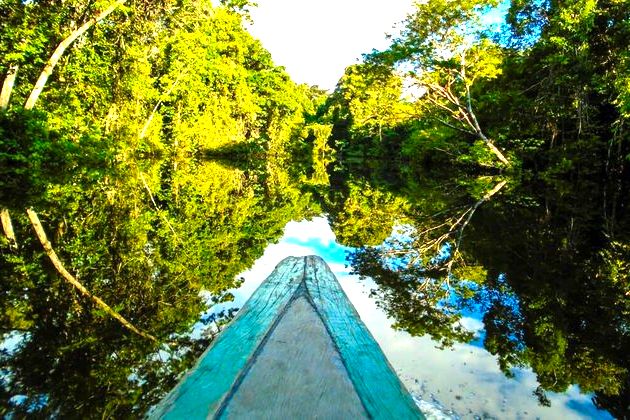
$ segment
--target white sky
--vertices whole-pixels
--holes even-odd
[[[332,91],[348,65],[356,63],[363,53],[370,52],[373,48],[382,49],[389,45],[384,35],[394,33],[393,26],[403,20],[412,9],[413,0],[257,0],[258,7],[253,9],[251,13],[254,23],[250,30],[253,36],[261,40],[264,46],[272,55],[275,64],[283,66],[295,82],[319,86]]]

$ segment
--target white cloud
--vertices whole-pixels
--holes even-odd
[[[463,327],[469,331],[474,332],[482,331],[484,329],[484,325],[482,321],[481,320],[470,317],[462,317],[459,321],[459,322]]]
[[[346,275],[348,275],[351,269],[344,264],[336,263],[331,263],[329,264],[328,264],[332,272],[338,277]]]
[[[322,217],[316,217],[309,221],[302,221],[300,222],[292,221],[287,224],[284,229],[284,235],[282,240],[294,239],[300,242],[306,242],[310,240],[314,240],[319,242],[324,245],[327,245],[335,241],[335,236],[330,227],[326,218]]]

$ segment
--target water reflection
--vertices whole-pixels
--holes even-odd
[[[528,417],[605,417],[590,400],[618,416],[627,410],[630,303],[627,298],[630,249],[627,219],[621,202],[611,206],[597,187],[526,183],[497,176],[424,172],[398,164],[321,162],[314,158],[310,169],[281,160],[226,162],[181,158],[158,161],[129,161],[113,168],[88,171],[73,178],[73,183],[50,183],[46,193],[28,202],[36,208],[63,263],[90,290],[143,330],[159,338],[158,344],[133,335],[74,291],[54,270],[32,232],[25,215],[18,207],[11,207],[19,247],[2,242],[0,313],[2,320],[2,415],[67,415],[139,416],[173,386],[178,375],[189,367],[223,325],[284,256],[318,254],[331,265],[356,308],[409,388],[426,402],[461,416]],[[570,202],[567,196],[583,196],[583,203]]]
[[[608,203],[602,191],[607,187],[581,184],[520,184],[483,177],[456,177],[450,192],[440,193],[450,178],[441,176],[439,186],[431,182],[384,182],[370,174],[363,176],[383,194],[390,194],[393,200],[404,199],[400,213],[392,218],[407,226],[403,235],[399,233],[377,246],[363,246],[350,253],[349,261],[355,273],[375,280],[372,296],[394,321],[394,327],[415,336],[428,335],[446,346],[471,341],[471,334],[460,322],[465,311],[478,310],[485,327],[483,342],[484,348],[497,357],[499,366],[506,377],[513,377],[521,367],[531,367],[539,384],[533,393],[541,406],[550,406],[549,392],[562,392],[577,384],[583,392],[593,392],[598,403],[622,415],[627,412],[628,350],[628,311],[627,288],[628,240],[627,221],[617,203]],[[586,200],[583,205],[566,202],[566,193]],[[616,218],[609,217],[611,206],[615,207]],[[535,190],[544,187],[543,193]]]
[[[266,276],[270,274],[275,264],[288,255],[323,255],[340,281],[344,290],[405,384],[415,396],[425,401],[422,407],[435,417],[453,417],[472,418],[476,415],[487,418],[530,418],[538,416],[545,418],[610,418],[604,411],[597,410],[591,401],[591,396],[580,393],[577,386],[570,387],[566,393],[548,393],[547,397],[551,403],[550,407],[541,406],[533,393],[538,385],[535,374],[529,368],[516,368],[509,379],[502,373],[496,357],[479,345],[485,333],[483,322],[483,308],[471,309],[461,312],[460,325],[473,337],[471,343],[458,343],[446,349],[428,336],[418,337],[398,328],[391,328],[397,321],[389,316],[379,299],[375,299],[371,290],[380,287],[375,281],[368,278],[361,280],[345,265],[347,253],[354,250],[338,243],[326,219],[319,217],[310,221],[292,222],[287,225],[283,236],[277,244],[271,244],[251,269],[242,274],[245,280],[242,288],[235,292],[236,302],[244,302]]]
[[[263,169],[245,171],[212,161],[166,160],[160,161],[131,161],[116,167],[95,169],[86,176],[75,176],[71,184],[48,184],[48,192],[32,204],[39,214],[57,253],[67,269],[90,291],[139,328],[157,337],[158,343],[130,334],[116,321],[95,307],[60,276],[45,255],[20,207],[10,207],[18,244],[16,249],[3,236],[1,274],[3,278],[0,302],[4,343],[1,356],[1,414],[51,416],[91,416],[95,413],[116,417],[139,416],[173,385],[177,376],[190,365],[207,345],[224,318],[230,316],[230,305],[220,316],[200,316],[210,305],[232,300],[228,291],[241,283],[238,274],[252,265],[270,241],[278,240],[287,221],[308,215],[309,195],[297,191],[295,179],[271,159]]]

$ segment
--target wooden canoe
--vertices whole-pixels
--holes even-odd
[[[198,418],[283,418],[342,418],[407,419],[424,418],[348,299],[327,264],[318,256],[285,258],[258,288],[228,327],[213,342],[196,364],[170,393],[147,415],[151,418],[193,419]]]

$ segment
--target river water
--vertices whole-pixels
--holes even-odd
[[[390,162],[308,162],[303,164],[282,160],[231,162],[198,159],[131,161],[79,174],[69,183],[63,179],[47,179],[46,193],[30,199],[63,265],[88,289],[140,329],[157,337],[157,344],[128,331],[60,277],[42,250],[25,214],[9,202],[18,244],[2,243],[2,274],[1,414],[10,417],[139,417],[158,401],[190,366],[262,281],[284,257],[315,254],[324,258],[400,377],[426,413],[436,418],[621,418],[629,397],[630,306],[627,295],[630,246],[624,196],[613,193],[621,189],[578,182],[527,180],[518,177],[422,170]]]
[[[345,257],[352,249],[338,243],[325,217],[316,217],[310,220],[294,221],[288,223],[279,242],[268,246],[263,256],[256,261],[252,268],[241,274],[245,281],[240,289],[235,290],[235,303],[240,307],[280,260],[288,256],[320,255],[326,260],[340,282],[345,292],[405,385],[409,389],[428,418],[572,418],[613,418],[606,411],[597,409],[591,400],[591,395],[581,393],[578,386],[572,385],[565,393],[549,393],[550,407],[541,406],[534,393],[538,385],[535,374],[528,367],[515,370],[513,378],[508,378],[499,370],[497,358],[484,349],[481,339],[484,334],[483,313],[468,313],[460,322],[476,336],[468,343],[459,343],[449,348],[440,348],[440,343],[428,337],[412,337],[409,333],[392,328],[392,321],[370,296],[370,290],[377,286],[370,278],[360,279],[358,275],[352,274]]]

